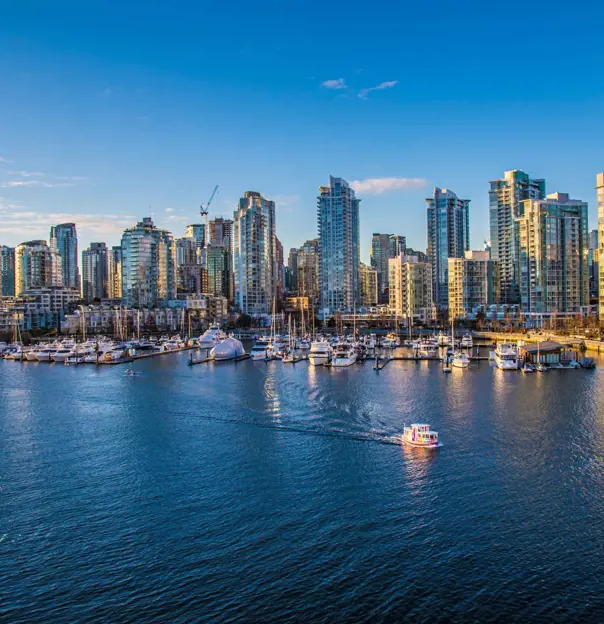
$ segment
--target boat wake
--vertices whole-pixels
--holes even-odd
[[[371,431],[366,433],[360,432],[348,432],[341,430],[334,430],[316,429],[295,425],[284,425],[273,423],[265,423],[254,421],[246,421],[233,418],[205,415],[195,415],[196,418],[213,421],[243,426],[274,430],[318,436],[352,440],[401,446],[400,437],[389,432]]]

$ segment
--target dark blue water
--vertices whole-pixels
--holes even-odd
[[[402,621],[604,621],[604,370],[556,372],[530,375],[492,370],[487,363],[445,376],[436,363],[394,362],[377,375],[368,364],[337,370],[274,362],[187,366],[185,353],[152,359],[135,365],[144,377],[125,378],[122,367],[73,367],[0,361],[0,619],[4,622],[299,622]],[[411,421],[426,421],[439,431],[444,446],[435,452],[396,446],[391,438]]]

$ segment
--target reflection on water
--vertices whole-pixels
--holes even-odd
[[[604,567],[596,547],[604,537],[604,411],[604,371],[558,371],[529,375],[492,369],[486,361],[445,376],[438,362],[393,361],[377,374],[368,362],[340,370],[275,362],[186,365],[187,355],[172,355],[136,363],[142,378],[126,378],[119,367],[67,367],[0,362],[0,572],[4,591],[0,614],[5,621],[161,620],[344,621],[391,619],[504,621],[549,618],[595,621]],[[396,438],[410,422],[426,422],[439,432],[443,447],[434,451],[401,445]]]

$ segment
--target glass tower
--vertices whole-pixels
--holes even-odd
[[[50,232],[50,246],[52,250],[56,251],[60,254],[62,262],[62,280],[64,286],[81,290],[80,276],[78,262],[78,244],[76,227],[74,223],[65,223],[56,226],[52,226]]]
[[[83,251],[82,256],[82,293],[85,301],[91,302],[95,299],[102,299],[108,297],[108,284],[109,274],[108,251],[105,243],[91,243],[89,248]]]
[[[470,200],[460,199],[451,190],[435,187],[433,197],[425,199],[428,205],[427,212],[428,238],[428,258],[432,267],[434,304],[441,310],[448,309],[448,259],[464,257],[465,250],[469,250],[469,208]]]
[[[359,226],[359,205],[361,200],[356,198],[354,191],[345,180],[331,176],[329,186],[320,187],[320,194],[318,198],[318,230],[320,261],[320,315],[324,318],[338,312],[351,312],[360,301],[359,266],[360,259]]]
[[[0,296],[15,296],[15,249],[4,245],[0,247]]]

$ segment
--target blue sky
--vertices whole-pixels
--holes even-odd
[[[277,232],[286,250],[316,235],[316,194],[331,174],[360,182],[362,254],[366,261],[372,231],[406,234],[410,247],[426,248],[425,201],[434,185],[450,188],[471,201],[471,235],[474,248],[488,235],[488,181],[515,167],[547,180],[548,192],[563,191],[589,202],[591,222],[595,225],[595,174],[604,169],[604,81],[600,78],[604,58],[601,37],[604,9],[595,2],[575,1],[571,10],[545,2],[373,3],[294,1],[243,3],[126,2],[121,5],[96,2],[20,2],[3,6],[0,35],[0,243],[11,244],[48,235],[50,224],[71,219],[78,223],[82,250],[92,239],[118,244],[121,230],[151,212],[157,224],[179,236],[218,183],[221,188],[211,213],[229,217],[244,190],[256,190],[277,202]]]

